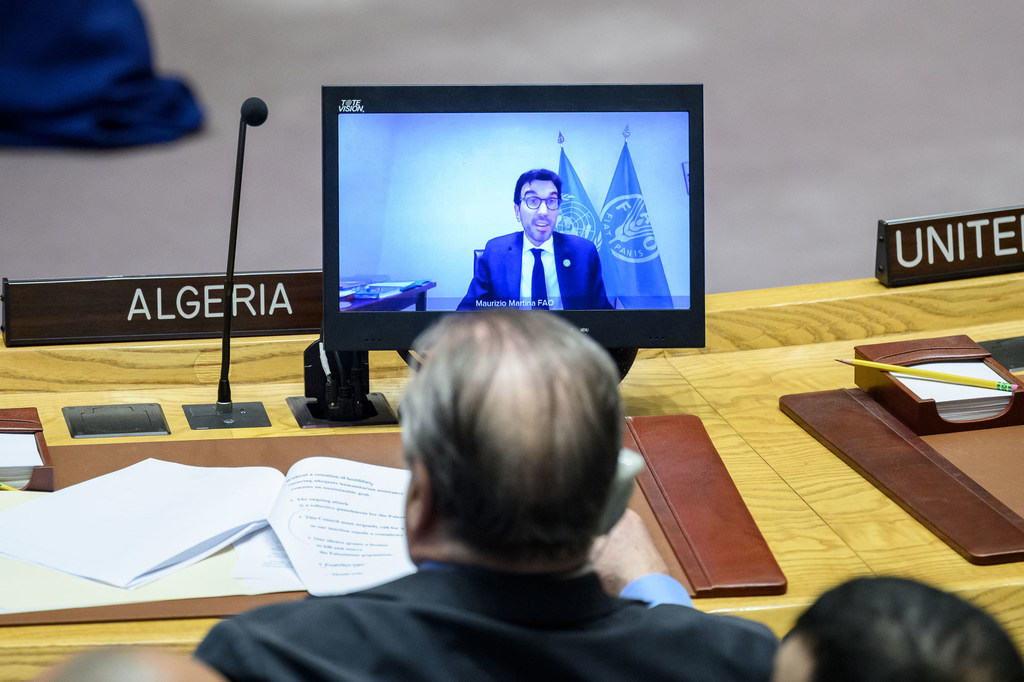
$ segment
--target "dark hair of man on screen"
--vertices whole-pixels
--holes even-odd
[[[515,187],[514,196],[514,203],[518,206],[521,202],[521,194],[523,186],[534,181],[550,181],[555,185],[559,198],[561,198],[561,189],[562,183],[561,179],[555,172],[545,169],[534,169],[525,172],[520,176]]]

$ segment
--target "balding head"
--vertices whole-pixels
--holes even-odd
[[[616,368],[606,352],[568,323],[548,313],[516,311],[448,316],[416,342],[428,359],[409,386],[400,408],[404,451],[409,462],[421,462],[429,474],[436,513],[448,532],[478,552],[506,562],[583,560],[597,528],[614,471],[621,440],[622,415]]]

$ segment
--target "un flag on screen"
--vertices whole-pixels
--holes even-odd
[[[669,288],[647,209],[631,157],[627,142],[623,146],[601,215],[602,242],[612,257],[609,269],[604,266],[606,282],[609,278],[608,270],[614,268],[614,280],[617,285],[614,291],[609,288],[608,295],[618,298],[623,307],[632,309],[673,307]]]
[[[616,272],[612,254],[602,238],[602,231],[598,215],[580,179],[568,158],[563,148],[560,154],[558,174],[562,181],[562,201],[556,226],[556,231],[572,234],[590,240],[596,245],[600,258],[603,278],[607,295],[613,303],[617,285],[615,279]]]

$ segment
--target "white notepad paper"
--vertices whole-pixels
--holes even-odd
[[[933,399],[940,417],[948,421],[964,421],[988,418],[998,415],[1006,409],[1012,396],[1011,392],[999,390],[963,385],[900,374],[893,371],[892,376],[897,379],[922,400]],[[994,371],[989,365],[982,361],[972,362],[956,361],[958,362],[937,362],[914,364],[915,368],[974,378],[1005,382],[1006,379]]]

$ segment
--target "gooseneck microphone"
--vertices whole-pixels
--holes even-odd
[[[268,116],[268,109],[266,103],[261,99],[257,97],[250,97],[242,104],[241,111],[241,118],[242,122],[249,126],[257,127],[263,124],[266,120]],[[243,140],[245,135],[244,126],[240,133]]]
[[[264,123],[268,116],[268,108],[264,101],[257,97],[250,97],[241,105],[241,115],[238,138],[233,197],[225,286],[225,307],[222,343],[222,363],[217,402],[219,411],[231,411],[231,394],[228,376],[230,363],[230,334],[234,308],[234,268],[240,199],[246,132],[248,126],[257,127]]]
[[[224,290],[225,294],[224,323],[223,327],[221,371],[216,404],[194,405],[183,406],[190,426],[193,430],[217,428],[242,428],[270,426],[270,421],[262,404],[258,402],[232,404],[229,379],[231,322],[234,312],[234,267],[244,152],[247,126],[257,127],[264,123],[269,115],[266,103],[258,97],[250,97],[242,103],[238,139],[228,254]]]

